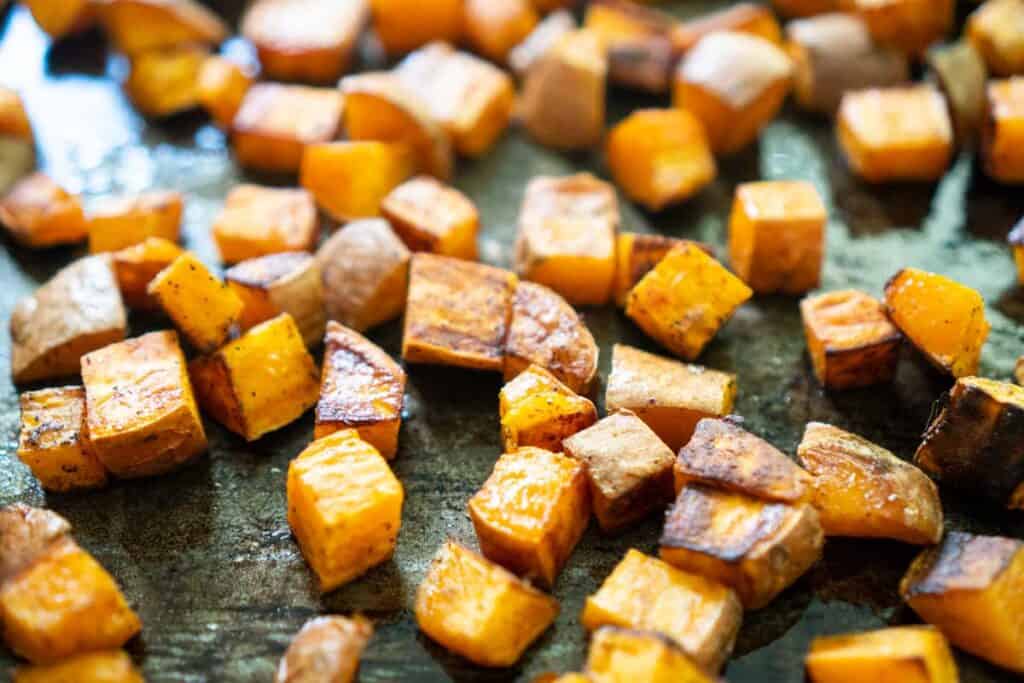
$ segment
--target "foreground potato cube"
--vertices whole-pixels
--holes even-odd
[[[244,303],[240,321],[242,329],[247,330],[282,313],[288,313],[296,323],[307,346],[312,347],[318,344],[323,338],[326,322],[321,271],[313,255],[300,252],[274,254],[242,262],[227,271],[224,276],[227,284]]]
[[[937,543],[943,534],[943,511],[936,486],[922,471],[898,458],[889,451],[865,439],[827,424],[813,422],[808,424],[797,452],[800,463],[813,477],[810,486],[812,503],[818,511],[821,523],[826,535],[880,538],[891,538],[909,543],[924,545]]]
[[[205,411],[230,430],[251,442],[296,420],[316,403],[318,392],[318,370],[304,343],[299,329],[289,314],[284,313],[254,327],[213,354],[194,360],[188,368],[199,401]]]
[[[845,93],[838,111],[837,132],[840,145],[853,172],[868,182],[876,183],[904,180],[932,181],[942,177],[953,157],[953,128],[944,98],[933,86],[924,85],[899,88],[873,89]]]
[[[987,175],[1000,182],[1017,184],[1024,183],[1024,155],[1021,151],[1024,143],[1024,77],[1015,77],[1006,80],[989,82],[987,90],[987,109],[983,140],[983,157]]]
[[[734,311],[752,295],[750,288],[697,246],[687,244],[673,248],[631,291],[627,299],[626,313],[642,330],[671,351],[688,360],[694,360],[732,315]]]
[[[590,514],[590,508],[585,469],[581,462],[572,458],[538,448],[527,447],[501,456],[496,463],[493,472],[483,486],[469,501],[468,508],[484,556],[514,572],[551,588],[586,528]]]
[[[88,228],[79,197],[68,193],[49,177],[41,173],[35,173],[18,181],[0,201],[0,222],[14,240],[25,247],[42,248],[65,244],[72,244],[83,241],[88,236]]]
[[[53,664],[20,667],[15,670],[13,683],[145,683],[142,675],[135,667],[130,657],[122,650],[109,650],[78,655]]]
[[[1024,73],[1024,35],[1017,29],[1024,18],[1024,5],[1018,0],[988,0],[972,13],[967,23],[966,32],[968,39],[981,53],[992,75],[1003,77]]]
[[[300,172],[300,182],[316,199],[316,203],[333,218],[342,222],[378,216],[381,212],[381,204],[387,195],[410,176],[413,171],[413,160],[405,144],[368,141],[310,144],[304,152]]]
[[[312,195],[305,190],[276,188],[244,184],[235,187],[227,195],[223,209],[212,225],[212,233],[222,259],[226,263],[234,263],[281,252],[314,250],[319,236],[319,221]]]
[[[531,365],[504,386],[499,395],[503,452],[510,453],[524,447],[535,447],[554,452],[561,452],[564,439],[593,424],[597,419],[597,410],[589,399],[577,395],[548,371],[538,365]]]
[[[513,273],[495,267],[421,252],[413,257],[411,269],[401,357],[408,362],[450,365],[483,370],[502,371],[504,356],[504,344],[512,313],[513,294],[518,280]]]
[[[183,252],[180,246],[162,238],[151,237],[138,244],[123,249],[112,254],[111,259],[118,286],[125,304],[130,308],[144,310],[157,310],[160,304],[148,293],[148,284]]]
[[[587,598],[581,621],[588,630],[610,626],[659,632],[672,639],[699,665],[710,671],[718,671],[731,654],[742,618],[742,608],[734,591],[715,581],[679,570],[660,560],[631,549],[604,582],[598,591]]]
[[[116,251],[144,242],[150,237],[161,238],[173,243],[178,242],[184,203],[181,193],[157,191],[144,193],[134,197],[122,197],[109,199],[91,211],[88,219],[89,229],[89,248],[92,253]]]
[[[890,319],[914,346],[937,368],[957,378],[977,374],[981,351],[989,332],[990,326],[985,317],[985,302],[977,291],[943,276],[913,268],[904,268],[889,280],[885,288],[885,304]]]
[[[174,331],[152,333],[107,346],[82,357],[82,377],[86,392],[88,434],[96,456],[108,471],[117,476],[127,478],[162,474],[190,461],[207,449],[206,437],[195,401],[183,354]]]
[[[746,495],[713,489],[701,484],[686,484],[668,515],[660,542],[662,559],[675,567],[704,575],[734,588],[746,609],[758,609],[765,606],[803,575],[822,555],[824,535],[816,510],[807,503],[789,504],[766,502]]]
[[[415,614],[419,628],[427,635],[448,649],[480,666],[489,667],[507,667],[516,663],[528,647],[552,624],[560,609],[554,598],[535,589],[501,567],[449,540],[436,555],[416,593]]]
[[[701,243],[661,235],[629,232],[620,232],[617,237],[616,251],[617,259],[614,293],[615,302],[621,307],[625,306],[629,293],[635,285],[667,255],[674,247],[686,244],[694,244],[712,256],[714,255],[712,248]]]
[[[385,459],[393,459],[397,451],[406,382],[406,375],[403,369],[382,349],[358,333],[330,320],[324,341],[325,349],[319,399],[316,409],[315,438],[321,438],[333,432],[345,429],[356,429],[361,438],[375,447]]]
[[[371,0],[373,26],[377,36],[388,54],[393,55],[408,52],[433,41],[456,42],[462,33],[463,11],[463,0],[435,0],[429,3],[418,3],[405,0]]]
[[[418,176],[394,188],[383,200],[380,206],[381,213],[391,224],[395,231],[412,251],[425,251],[470,260],[477,260],[477,236],[479,228],[479,214],[473,202],[459,191],[428,176]]]
[[[945,537],[941,545],[923,551],[914,562],[901,582],[900,593],[905,602],[927,622],[937,626],[952,643],[960,648],[1019,674],[1024,672],[1024,627],[1021,622],[1024,574],[1024,543],[1015,539],[950,532]]]
[[[587,663],[587,672],[600,680],[693,683],[713,683],[716,679],[699,666],[672,640],[655,632],[636,631],[611,627],[602,627],[595,632],[591,641]]]
[[[350,683],[356,679],[362,653],[373,635],[374,630],[370,621],[358,615],[350,619],[338,616],[319,617],[309,620],[295,636],[281,660],[273,683],[302,683],[315,679],[341,683]]]
[[[290,463],[288,475],[288,520],[304,556],[318,577],[321,591],[328,592],[356,578],[393,555],[401,523],[401,510],[404,498],[403,487],[374,447],[360,439],[356,430],[344,430],[315,441]]]
[[[863,633],[815,638],[812,642],[806,660],[808,674],[812,683],[841,683],[852,680],[874,681],[879,680],[920,681],[924,683],[957,683],[959,679],[953,654],[944,636],[935,628],[928,626],[905,626],[887,628]]]
[[[206,109],[218,127],[225,130],[229,129],[248,91],[255,79],[255,75],[251,69],[220,56],[208,56],[204,61],[197,77],[197,98],[200,105]]]
[[[211,11],[195,0],[177,0],[170,2],[163,0],[118,0],[103,5],[102,15],[105,28],[118,51],[131,56],[153,51],[188,45],[217,45],[230,35],[227,26]]]
[[[761,294],[776,293],[799,294],[818,287],[824,254],[827,211],[818,191],[811,183],[800,181],[764,181],[741,184],[736,189],[729,227],[729,249],[732,268],[753,290]]]
[[[617,531],[668,505],[673,499],[672,471],[673,453],[644,422],[630,412],[612,413],[595,424],[565,439],[564,444],[566,453],[585,464],[594,511],[602,530],[606,532]]]
[[[129,98],[137,109],[146,116],[156,118],[166,117],[193,109],[200,104],[198,86],[200,72],[208,56],[206,48],[188,45],[180,47],[150,51],[133,56],[130,61],[130,70],[123,86]]]
[[[912,56],[920,56],[933,43],[938,42],[948,33],[954,22],[955,0],[839,0],[840,7],[861,17],[867,24],[874,38],[882,44],[896,48]]]
[[[807,298],[801,302],[800,307],[808,349],[815,374],[822,385],[830,389],[844,389],[890,382],[895,373],[902,336],[897,328],[891,323],[881,302],[866,293],[856,290],[841,290]]]
[[[608,411],[626,410],[636,414],[674,453],[687,444],[700,420],[705,418],[724,417],[732,412],[737,390],[736,375],[697,366],[685,364],[620,344],[614,344],[612,356],[612,368],[606,384],[605,404]]]
[[[81,387],[69,386],[22,393],[20,397],[21,425],[18,449],[18,458],[28,466],[44,488],[49,491],[65,492],[76,489],[101,487],[107,483],[107,472],[91,449],[85,419],[85,392]]]
[[[87,353],[123,339],[126,333],[126,315],[109,260],[103,256],[91,256],[76,261],[62,269],[32,295],[20,301],[12,311],[10,323],[11,345],[11,374],[14,382],[19,383],[62,377],[77,374],[81,357]]]

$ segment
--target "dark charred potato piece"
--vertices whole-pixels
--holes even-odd
[[[970,42],[962,41],[951,45],[932,47],[927,56],[930,78],[935,81],[945,96],[955,133],[957,143],[962,146],[974,143],[978,137],[984,124],[986,105],[986,89],[988,74],[984,62],[976,49]]]
[[[532,66],[539,62],[550,49],[565,35],[577,29],[576,21],[570,12],[560,10],[550,14],[541,21],[525,40],[511,50],[508,56],[508,63],[512,71],[520,78],[524,78]]]
[[[644,681],[651,683],[714,683],[716,678],[699,666],[675,643],[664,635],[654,632],[637,631],[612,627],[602,627],[595,632],[591,640],[586,669],[589,674],[601,681]]]
[[[350,683],[356,679],[361,656],[374,631],[372,624],[361,616],[350,618],[335,616],[325,616],[309,620],[296,635],[281,660],[275,676],[275,683]]]
[[[76,489],[100,487],[107,482],[107,472],[92,451],[85,421],[85,393],[81,387],[70,386],[22,393],[20,398],[21,414],[21,428],[18,449],[18,458],[28,465],[44,489],[52,491],[68,491]]]
[[[609,81],[617,85],[635,88],[654,93],[667,93],[670,81],[670,72],[675,60],[673,45],[669,36],[677,22],[670,16],[635,3],[621,0],[602,0],[589,3],[583,27],[597,34],[606,45],[608,52]]]
[[[814,683],[842,683],[855,680],[864,681],[881,681],[885,680],[921,683],[958,683],[959,679],[955,660],[946,638],[932,626],[906,626],[888,628],[862,633],[814,638],[806,659],[806,666],[810,680]]]
[[[312,347],[322,341],[326,322],[321,272],[316,260],[311,254],[299,252],[273,254],[244,261],[225,272],[225,281],[244,303],[240,323],[243,331],[283,313],[290,314],[299,328],[306,346]]]

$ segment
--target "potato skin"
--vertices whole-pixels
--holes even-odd
[[[242,328],[246,330],[281,313],[288,313],[293,317],[307,346],[312,348],[322,341],[326,323],[322,277],[318,263],[312,255],[304,252],[285,252],[244,261],[225,272],[225,280],[230,288],[237,294],[244,304],[240,322]]]
[[[14,503],[0,509],[0,585],[34,563],[46,554],[51,547],[67,538],[71,529],[70,523],[60,515],[50,510],[28,506],[23,503]]]
[[[305,623],[292,641],[280,662],[273,683],[351,683],[356,677],[362,653],[374,633],[373,625],[366,619],[358,615],[350,619],[338,616],[329,616],[314,618]]]

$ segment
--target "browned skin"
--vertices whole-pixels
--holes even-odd
[[[985,590],[1008,568],[1016,555],[1024,549],[1024,542],[1004,537],[978,536],[963,532],[954,531],[947,534],[941,545],[925,550],[915,560],[901,582],[900,591],[904,601],[919,595],[940,595],[953,591]]]
[[[240,263],[227,270],[225,274],[225,281],[234,281],[247,287],[258,288],[265,288],[281,278],[292,273],[314,258],[311,254],[300,252],[286,252],[247,260]]]
[[[247,422],[239,399],[235,392],[229,368],[219,353],[197,358],[188,364],[188,372],[195,390],[195,394],[203,409],[236,434],[246,434],[248,430]]]
[[[20,503],[15,503],[0,509],[0,586],[12,577],[33,564],[55,544],[68,537],[71,527],[67,520],[52,511],[33,507]]]
[[[296,635],[281,660],[274,679],[275,683],[349,683],[356,678],[362,653],[374,632],[372,624],[360,615],[351,619],[338,616],[325,616],[309,620]]]

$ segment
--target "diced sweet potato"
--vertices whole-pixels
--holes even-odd
[[[229,34],[227,26],[211,11],[195,0],[109,0],[102,4],[101,15],[106,29],[112,41],[119,51],[131,56],[155,50],[178,47],[186,44],[215,45],[226,39]]]
[[[868,182],[877,183],[899,180],[936,180],[944,174],[953,157],[953,128],[944,98],[934,86],[920,85],[901,88],[870,89],[843,94],[838,114],[837,134],[841,148],[853,172]]]
[[[608,411],[628,410],[645,422],[674,453],[688,443],[699,421],[705,418],[724,417],[732,412],[737,390],[736,375],[687,364],[652,354],[621,344],[615,344],[612,353],[612,369],[606,384],[605,404]]]
[[[179,246],[163,238],[151,237],[138,244],[118,251],[111,255],[111,259],[118,286],[125,304],[130,308],[145,310],[155,310],[159,308],[159,304],[147,291],[150,282],[184,251]]]
[[[658,211],[669,205],[683,201],[696,194],[715,179],[717,169],[703,125],[692,113],[679,109],[649,109],[636,111],[611,130],[606,145],[607,161],[615,182],[631,198],[652,211]]]
[[[985,302],[977,291],[943,276],[913,268],[904,268],[889,280],[885,288],[885,304],[890,319],[914,346],[918,348],[933,365],[957,378],[977,374],[981,351],[989,332],[990,327],[985,317]]]
[[[193,394],[183,354],[174,331],[151,333],[111,345],[82,357],[82,376],[86,394],[87,423],[90,442],[97,457],[109,472],[119,477],[140,477],[161,474],[187,463],[207,449],[206,437]]]
[[[16,183],[0,202],[0,222],[14,240],[27,247],[40,248],[64,244],[72,244],[85,240],[88,234],[88,228],[79,197],[68,193],[49,177],[41,173],[34,173]]]
[[[427,176],[418,176],[398,186],[386,196],[380,206],[381,212],[411,251],[425,251],[470,260],[477,260],[477,235],[479,228],[479,214],[472,201],[456,189]]]
[[[321,681],[332,683],[351,683],[356,680],[361,656],[374,631],[372,624],[366,619],[360,616],[349,618],[337,616],[324,616],[309,620],[295,636],[281,660],[273,683],[315,683]]]
[[[197,99],[200,105],[205,108],[218,126],[225,130],[229,129],[248,91],[256,78],[252,70],[227,58],[218,56],[208,56],[203,63],[197,77]]]
[[[564,439],[593,424],[597,419],[597,410],[589,399],[577,395],[547,370],[537,365],[531,365],[504,386],[499,395],[503,451],[509,454],[523,447],[535,447],[554,452],[561,452]]]
[[[1024,77],[1017,76],[1006,80],[989,82],[987,92],[986,122],[983,128],[983,157],[985,170],[988,175],[999,182],[1017,184],[1024,183],[1024,131]]]
[[[944,636],[935,628],[928,626],[905,626],[888,628],[862,633],[814,638],[806,659],[806,668],[812,683],[845,683],[856,680],[867,681],[893,680],[920,683],[957,683],[959,679],[953,654]]]
[[[560,10],[551,13],[541,21],[531,33],[518,45],[509,52],[507,61],[511,69],[518,77],[523,78],[534,65],[564,36],[577,28],[576,20],[569,11]]]
[[[343,429],[356,429],[361,438],[371,444],[387,459],[393,459],[397,451],[406,382],[406,373],[386,352],[366,338],[334,321],[329,321],[327,328],[319,399],[316,409],[315,439]]]
[[[866,293],[856,290],[841,290],[807,298],[801,302],[800,307],[810,357],[815,374],[822,385],[830,389],[842,389],[867,386],[888,382],[895,374],[902,337],[898,329],[891,323],[881,302]]]
[[[620,232],[617,237],[616,251],[617,259],[614,293],[616,303],[621,307],[625,306],[630,290],[675,247],[685,244],[694,244],[713,257],[715,252],[709,245],[657,234],[651,234],[628,232]]]
[[[661,542],[661,558],[673,566],[703,575],[734,588],[746,609],[760,609],[803,575],[821,556],[825,537],[816,510],[808,503],[788,504],[762,501],[744,494],[712,489],[704,485],[691,483],[685,486],[667,516]]]
[[[378,72],[360,74],[342,79],[340,86],[345,95],[344,125],[350,140],[371,140],[405,144],[411,148],[417,171],[446,180],[453,174],[454,161],[450,137],[430,111],[430,105],[417,96],[396,73]]]
[[[1022,218],[1009,233],[1007,237],[1007,241],[1012,251],[1016,266],[1018,275],[1018,282],[1024,284],[1024,218]]]
[[[425,634],[445,647],[480,666],[489,667],[507,667],[516,663],[525,651],[553,622],[559,611],[558,601],[535,589],[501,567],[451,541],[447,541],[435,557],[416,594],[415,613],[418,626]]]
[[[602,627],[595,632],[591,641],[586,668],[591,677],[598,681],[645,681],[649,683],[713,683],[717,679],[699,666],[672,640],[658,633],[631,630],[612,627]]]
[[[817,510],[826,535],[880,538],[891,538],[909,543],[924,545],[937,543],[943,534],[943,511],[936,486],[922,471],[898,458],[889,451],[861,437],[826,424],[813,422],[808,424],[797,453],[801,465],[811,473],[811,501]]]
[[[108,258],[101,255],[82,258],[66,266],[32,295],[20,301],[12,311],[10,323],[11,345],[10,355],[12,379],[18,383],[63,377],[78,374],[80,357],[87,353],[123,339],[126,333],[126,314]]]
[[[462,33],[463,27],[463,0],[434,0],[424,3],[407,0],[371,0],[373,24],[377,36],[389,55],[407,52],[434,41],[456,42]]]
[[[186,45],[185,46],[149,51],[133,56],[130,61],[130,69],[124,85],[127,95],[137,109],[146,116],[156,118],[169,116],[195,108],[200,104],[198,84],[200,71],[208,56],[207,49],[198,46]]]
[[[512,314],[513,295],[518,280],[512,272],[481,264],[427,253],[418,253],[412,259],[401,357],[407,362],[451,365],[483,370],[502,371],[504,358],[504,345]]]
[[[269,78],[288,81],[305,81],[321,83],[334,81],[348,68],[360,34],[368,18],[370,4],[365,0],[260,0],[249,6],[241,23],[241,34],[256,47],[262,69]]]
[[[921,56],[931,44],[940,41],[949,31],[953,25],[955,12],[955,0],[839,0],[840,9],[858,15],[866,21],[872,34],[878,42],[898,49],[912,56]]]
[[[742,33],[761,38],[774,44],[782,45],[782,31],[777,20],[771,11],[762,5],[749,2],[740,2],[723,9],[706,14],[674,26],[670,36],[674,52],[680,55],[686,54],[705,37],[713,33],[728,31]]]
[[[319,372],[303,341],[301,333],[290,314],[284,313],[254,327],[213,354],[191,361],[188,370],[200,404],[205,411],[230,430],[251,442],[296,420],[317,402]]]
[[[961,147],[973,145],[977,140],[983,127],[986,113],[986,92],[988,81],[988,71],[980,53],[969,41],[961,40],[953,44],[935,46],[927,53],[928,79],[936,83],[945,97],[954,129],[956,143]]]
[[[697,246],[686,244],[674,248],[630,292],[626,306],[626,314],[645,332],[668,349],[686,359],[694,360],[732,315],[734,311],[752,295],[750,288]]]
[[[792,65],[790,59],[782,49],[768,40],[754,35],[732,31],[709,33],[688,51],[676,72],[673,93],[673,102],[676,107],[691,111],[703,124],[712,148],[716,153],[729,154],[738,151],[753,141],[762,129],[778,112],[790,88]]]
[[[18,458],[30,468],[45,490],[63,492],[76,489],[101,487],[107,483],[107,472],[92,451],[85,421],[85,391],[77,385],[22,393],[20,397],[21,427],[18,449]]]
[[[670,34],[678,22],[672,17],[627,0],[602,0],[588,4],[583,27],[598,35],[608,51],[608,78],[611,83],[626,87],[632,87],[654,93],[662,93],[668,91],[671,68],[675,60]]]
[[[173,243],[178,241],[184,202],[181,193],[170,191],[153,191],[134,196],[110,198],[89,211],[89,248],[92,253],[117,251],[143,242],[152,237],[161,238]]]
[[[605,304],[611,296],[615,275],[615,243],[620,217],[616,194],[612,186],[587,173],[559,177],[536,176],[527,186],[519,216],[519,230],[515,247],[516,270],[520,277],[548,286],[574,304]]]
[[[212,234],[224,263],[233,263],[281,252],[314,250],[319,237],[319,221],[312,195],[305,190],[266,187],[244,184],[235,187],[228,193],[223,209],[213,223]]]
[[[642,420],[631,413],[620,412],[609,415],[596,424],[565,439],[564,446],[566,453],[585,464],[594,511],[602,530],[606,532],[617,531],[667,506],[673,499],[672,474],[673,453]]]
[[[614,626],[659,632],[672,639],[699,665],[710,671],[718,671],[731,654],[742,618],[742,607],[734,591],[715,581],[679,570],[660,560],[631,549],[604,582],[598,592],[588,597],[582,615],[582,623],[589,631],[604,626]]]
[[[13,503],[0,508],[0,571],[0,585],[33,565],[55,547],[67,540],[71,527],[67,520],[51,510],[33,507],[22,503]]]
[[[328,592],[360,576],[373,567],[386,561],[393,555],[400,526],[404,492],[401,484],[375,448],[359,438],[356,430],[342,430],[315,441],[290,463],[288,475],[288,520],[303,554],[318,577],[321,591]]]
[[[225,274],[225,281],[244,303],[240,323],[243,331],[283,313],[290,314],[298,327],[307,346],[313,347],[323,339],[326,321],[321,272],[315,258],[308,253],[292,252],[275,254],[245,261],[228,270]]]
[[[966,34],[968,39],[981,53],[990,71],[996,76],[1004,77],[1024,73],[1024,34],[1019,28],[1024,21],[1024,4],[1019,0],[988,0],[971,14],[966,26]]]
[[[326,309],[328,317],[360,332],[390,320],[401,314],[404,308],[409,275],[410,252],[385,220],[364,220],[351,223],[337,232],[320,247],[316,257],[322,273]]]
[[[596,375],[599,351],[593,336],[581,317],[561,296],[542,285],[529,282],[520,282],[515,289],[511,322],[505,345],[504,375],[507,382],[532,364],[544,367],[575,392],[587,393]]]
[[[786,16],[795,17],[805,17],[832,12],[836,12],[839,8],[839,4],[840,0],[772,0],[772,4],[778,12]]]
[[[384,198],[410,176],[414,169],[414,162],[409,148],[406,144],[369,141],[346,141],[308,145],[304,153],[300,170],[300,182],[315,198],[318,205],[334,219],[343,222],[379,216]]]
[[[28,8],[39,27],[55,40],[86,30],[95,23],[97,4],[94,0],[26,0],[23,4]]]
[[[19,667],[14,673],[13,683],[144,683],[143,677],[135,667],[130,657],[122,650],[110,650],[78,655],[53,664],[49,664]]]
[[[20,94],[16,90],[0,86],[0,135],[13,137],[30,142],[34,140],[34,133]]]
[[[529,0],[507,0],[497,3],[490,0],[466,0],[464,7],[464,29],[466,37],[472,47],[482,55],[493,61],[500,63],[504,63],[510,50],[520,43],[532,32],[539,20],[537,13]]]
[[[585,468],[581,462],[567,456],[532,447],[527,447],[503,455],[498,459],[490,476],[479,491],[469,500],[468,507],[483,555],[517,574],[531,579],[548,588],[552,586],[586,528],[590,515],[590,507]]]
[[[16,90],[0,86],[0,158],[3,162],[0,166],[0,196],[4,195],[35,167],[36,160],[34,134],[20,95]],[[6,223],[6,219],[0,211],[0,222]]]
[[[332,141],[336,136],[341,125],[344,97],[334,88],[320,88],[272,83],[257,83],[248,89],[232,123],[232,140],[236,157],[241,165],[263,171],[293,173],[299,171],[306,145]]]
[[[1024,549],[1024,544],[1020,540],[989,536],[978,536],[961,532],[949,532],[941,545],[923,551],[909,568],[900,585],[900,595],[925,621],[938,627],[953,644],[960,648],[1019,674],[1024,672]]]

